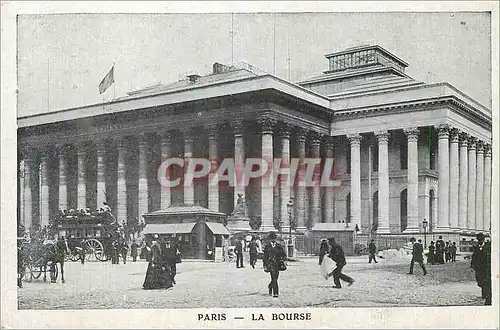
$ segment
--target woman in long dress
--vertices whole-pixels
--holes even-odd
[[[164,281],[164,273],[163,266],[162,253],[160,245],[157,240],[159,235],[155,235],[151,245],[151,250],[150,255],[149,262],[143,286],[144,289],[159,289],[163,287]]]

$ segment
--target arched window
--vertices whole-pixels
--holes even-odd
[[[372,230],[375,231],[378,229],[378,192],[377,190],[374,194],[373,192],[372,201]]]
[[[346,206],[346,217],[345,221],[348,223],[350,222],[351,218],[351,212],[350,214],[351,208],[351,195],[349,192],[346,197],[346,202],[345,200]],[[342,222],[342,219],[339,221]]]
[[[400,218],[401,232],[403,232],[407,227],[407,189],[405,189],[401,192],[400,197]]]

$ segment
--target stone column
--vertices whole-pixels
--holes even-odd
[[[64,210],[68,208],[67,201],[67,145],[63,144],[57,146],[58,151],[59,163],[59,209]]]
[[[291,179],[290,178],[290,135],[291,125],[283,122],[280,126],[279,135],[281,142],[281,163],[280,168],[281,172],[279,184],[280,194],[280,211],[283,222],[283,232],[288,232],[291,225],[289,216],[288,211],[288,204],[290,200]]]
[[[33,159],[32,150],[24,150],[24,190],[23,188],[24,195],[24,223],[25,229],[30,229],[33,224],[33,210],[32,187],[32,177]]]
[[[492,161],[491,145],[486,144],[484,150],[484,173],[483,196],[483,227],[485,231],[491,231],[491,189]]]
[[[314,171],[313,178],[313,186],[311,189],[311,196],[309,212],[310,224],[311,228],[317,223],[321,223],[321,214],[320,191],[320,178],[321,174],[320,171],[319,166],[316,166]],[[315,132],[310,133],[311,148],[310,155],[312,159],[320,158],[320,146],[321,138],[319,134]]]
[[[334,187],[325,187],[325,201],[324,199],[325,217],[324,222],[329,223],[334,223]],[[329,136],[325,138],[325,155],[326,159],[334,159],[333,137]]]
[[[217,174],[218,165],[218,146],[217,142],[218,136],[218,128],[216,124],[212,124],[207,127],[208,133],[208,137],[209,151],[208,149],[210,164],[211,162],[211,169],[209,174],[208,189],[208,208],[213,211],[219,212],[219,186]]]
[[[166,132],[161,135],[161,143],[160,147],[161,161],[162,163],[171,157],[173,152],[172,149],[172,142],[173,136],[170,132]],[[171,187],[165,185],[161,185],[160,189],[161,209],[167,209],[171,204]],[[168,175],[172,173],[170,168],[166,170],[166,173],[161,173],[161,175]],[[170,176],[168,179],[172,179]]]
[[[475,194],[476,192],[476,140],[473,136],[469,138],[468,153],[468,191],[467,222],[467,226],[469,230],[475,230],[476,226],[475,204],[476,200]]]
[[[438,189],[438,216],[436,230],[441,231],[449,229],[449,179],[450,171],[449,164],[450,160],[449,153],[449,125],[440,125],[435,129],[437,129],[439,141],[438,142],[438,160],[439,164],[438,173],[439,178]]]
[[[192,129],[188,129],[184,136],[184,152],[185,164],[187,165],[189,161],[193,156],[194,140],[194,133]],[[191,185],[187,186],[183,180],[184,188],[184,204],[189,205],[194,205],[194,180]]]
[[[457,129],[450,129],[450,164],[449,171],[450,175],[449,196],[449,225],[452,230],[458,230],[459,228],[458,222],[459,216],[459,159],[459,138]]]
[[[273,221],[273,183],[271,179],[273,177],[271,168],[267,174],[262,176],[261,197],[261,206],[262,230],[267,231],[274,230]],[[272,117],[268,115],[262,115],[258,120],[261,130],[262,154],[262,158],[272,164],[273,156],[273,129],[276,124],[276,120]]]
[[[77,182],[77,210],[86,209],[86,147],[82,142],[77,145],[78,168],[77,173],[78,173]]]
[[[476,210],[475,214],[476,218],[476,225],[475,229],[479,230],[483,230],[483,199],[484,167],[484,163],[483,142],[479,141],[476,146],[477,159],[476,164],[476,199],[475,204]]]
[[[378,226],[377,233],[379,234],[390,233],[389,218],[389,182],[388,149],[389,131],[381,131],[375,133],[378,141],[378,148],[379,152],[378,159],[378,182],[379,186],[378,197]]]
[[[47,151],[43,151],[41,155],[41,180],[40,203],[40,225],[43,229],[43,227],[49,224],[50,209],[49,202],[50,198],[49,193],[49,167],[48,169],[49,163],[49,156]]]
[[[295,185],[296,189],[296,196],[295,200],[296,208],[297,231],[305,231],[306,229],[305,223],[306,199],[306,189],[304,179],[305,170],[304,161],[306,154],[305,147],[305,143],[307,134],[306,131],[299,127],[296,132],[297,156],[299,160],[297,168],[297,176]]]
[[[125,160],[127,156],[126,141],[122,139],[117,141],[117,199],[117,211],[116,218],[118,223],[127,222],[127,200],[126,177],[126,165]]]
[[[142,134],[138,138],[138,147],[139,157],[138,161],[139,165],[138,174],[138,217],[141,218],[144,214],[148,212],[148,181],[147,176],[148,152],[148,139],[146,135]]]
[[[359,229],[361,226],[361,182],[360,159],[360,151],[361,135],[357,134],[347,136],[349,140],[350,144],[351,151],[351,190],[350,194],[351,198],[350,210],[350,222],[353,229],[357,224]]]
[[[96,188],[97,186],[97,208],[102,208],[105,202],[107,202],[106,193],[106,142],[103,140],[101,140],[96,142],[97,159],[97,163],[96,165],[97,169],[97,173],[96,177],[97,181]]]
[[[235,173],[233,208],[237,205],[238,195],[241,194],[246,201],[245,188],[245,178],[244,174],[245,154],[244,135],[244,131],[243,122],[241,118],[235,118],[232,123],[233,130],[234,134],[234,151]]]
[[[420,230],[418,212],[418,146],[418,139],[419,131],[417,127],[403,130],[407,136],[408,149],[407,170],[407,227],[405,232],[412,233],[418,233]]]
[[[464,133],[460,133],[460,152],[459,181],[459,195],[458,218],[459,228],[462,230],[467,229],[467,209],[468,201],[467,203],[468,179],[468,154],[467,150],[468,146],[468,135]]]

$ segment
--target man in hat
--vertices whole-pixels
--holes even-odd
[[[375,263],[379,263],[376,260],[376,250],[375,240],[372,239],[368,247],[369,251],[369,263],[373,262],[372,261],[372,259]]]
[[[241,237],[237,236],[236,239],[237,240],[235,246],[236,260],[236,264],[237,268],[243,268],[243,246],[241,241]]]
[[[334,288],[340,289],[341,285],[340,280],[348,282],[349,286],[353,284],[355,280],[352,278],[342,273],[342,268],[346,265],[346,261],[344,253],[341,245],[337,244],[334,237],[329,237],[328,241],[331,247],[329,256],[332,260],[336,262],[336,266],[337,266],[333,272],[333,277],[335,285]]]
[[[485,242],[485,237],[483,233],[480,233],[475,236],[479,244],[473,245],[473,251],[471,263],[471,267],[475,272],[476,281],[478,286],[481,287],[482,296],[485,300],[485,305],[491,305],[492,294],[491,281],[491,242]]]
[[[427,275],[427,271],[424,265],[423,258],[423,249],[422,240],[420,239],[415,243],[413,245],[412,260],[411,258],[410,269],[408,273],[409,274],[413,274],[414,263],[416,262],[419,263],[423,271],[423,275]]]

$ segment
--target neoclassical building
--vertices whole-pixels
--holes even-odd
[[[479,231],[490,232],[492,115],[490,110],[447,83],[428,84],[414,80],[405,73],[407,63],[380,46],[363,46],[327,55],[328,68],[320,75],[298,83],[291,83],[247,65],[227,66],[215,63],[211,74],[205,76],[193,75],[169,85],[158,85],[132,92],[111,102],[84,106],[18,118],[19,166],[18,219],[26,227],[44,225],[61,209],[99,208],[106,200],[120,221],[138,221],[143,214],[179,204],[196,205],[227,214],[231,213],[238,194],[244,194],[250,217],[261,217],[261,230],[271,230],[275,218],[282,219],[286,231],[289,225],[286,205],[293,196],[297,232],[303,232],[317,223],[347,223],[360,229],[360,235],[372,231],[378,234],[413,234],[421,232],[424,218],[429,222],[427,230],[434,233],[470,235]],[[169,157],[222,159],[231,157],[240,162],[249,157],[280,158],[287,163],[292,158],[335,158],[335,178],[342,183],[339,187],[268,186],[252,179],[247,187],[232,187],[223,182],[213,188],[203,179],[190,186],[169,188],[158,184],[157,173],[160,163]]]

